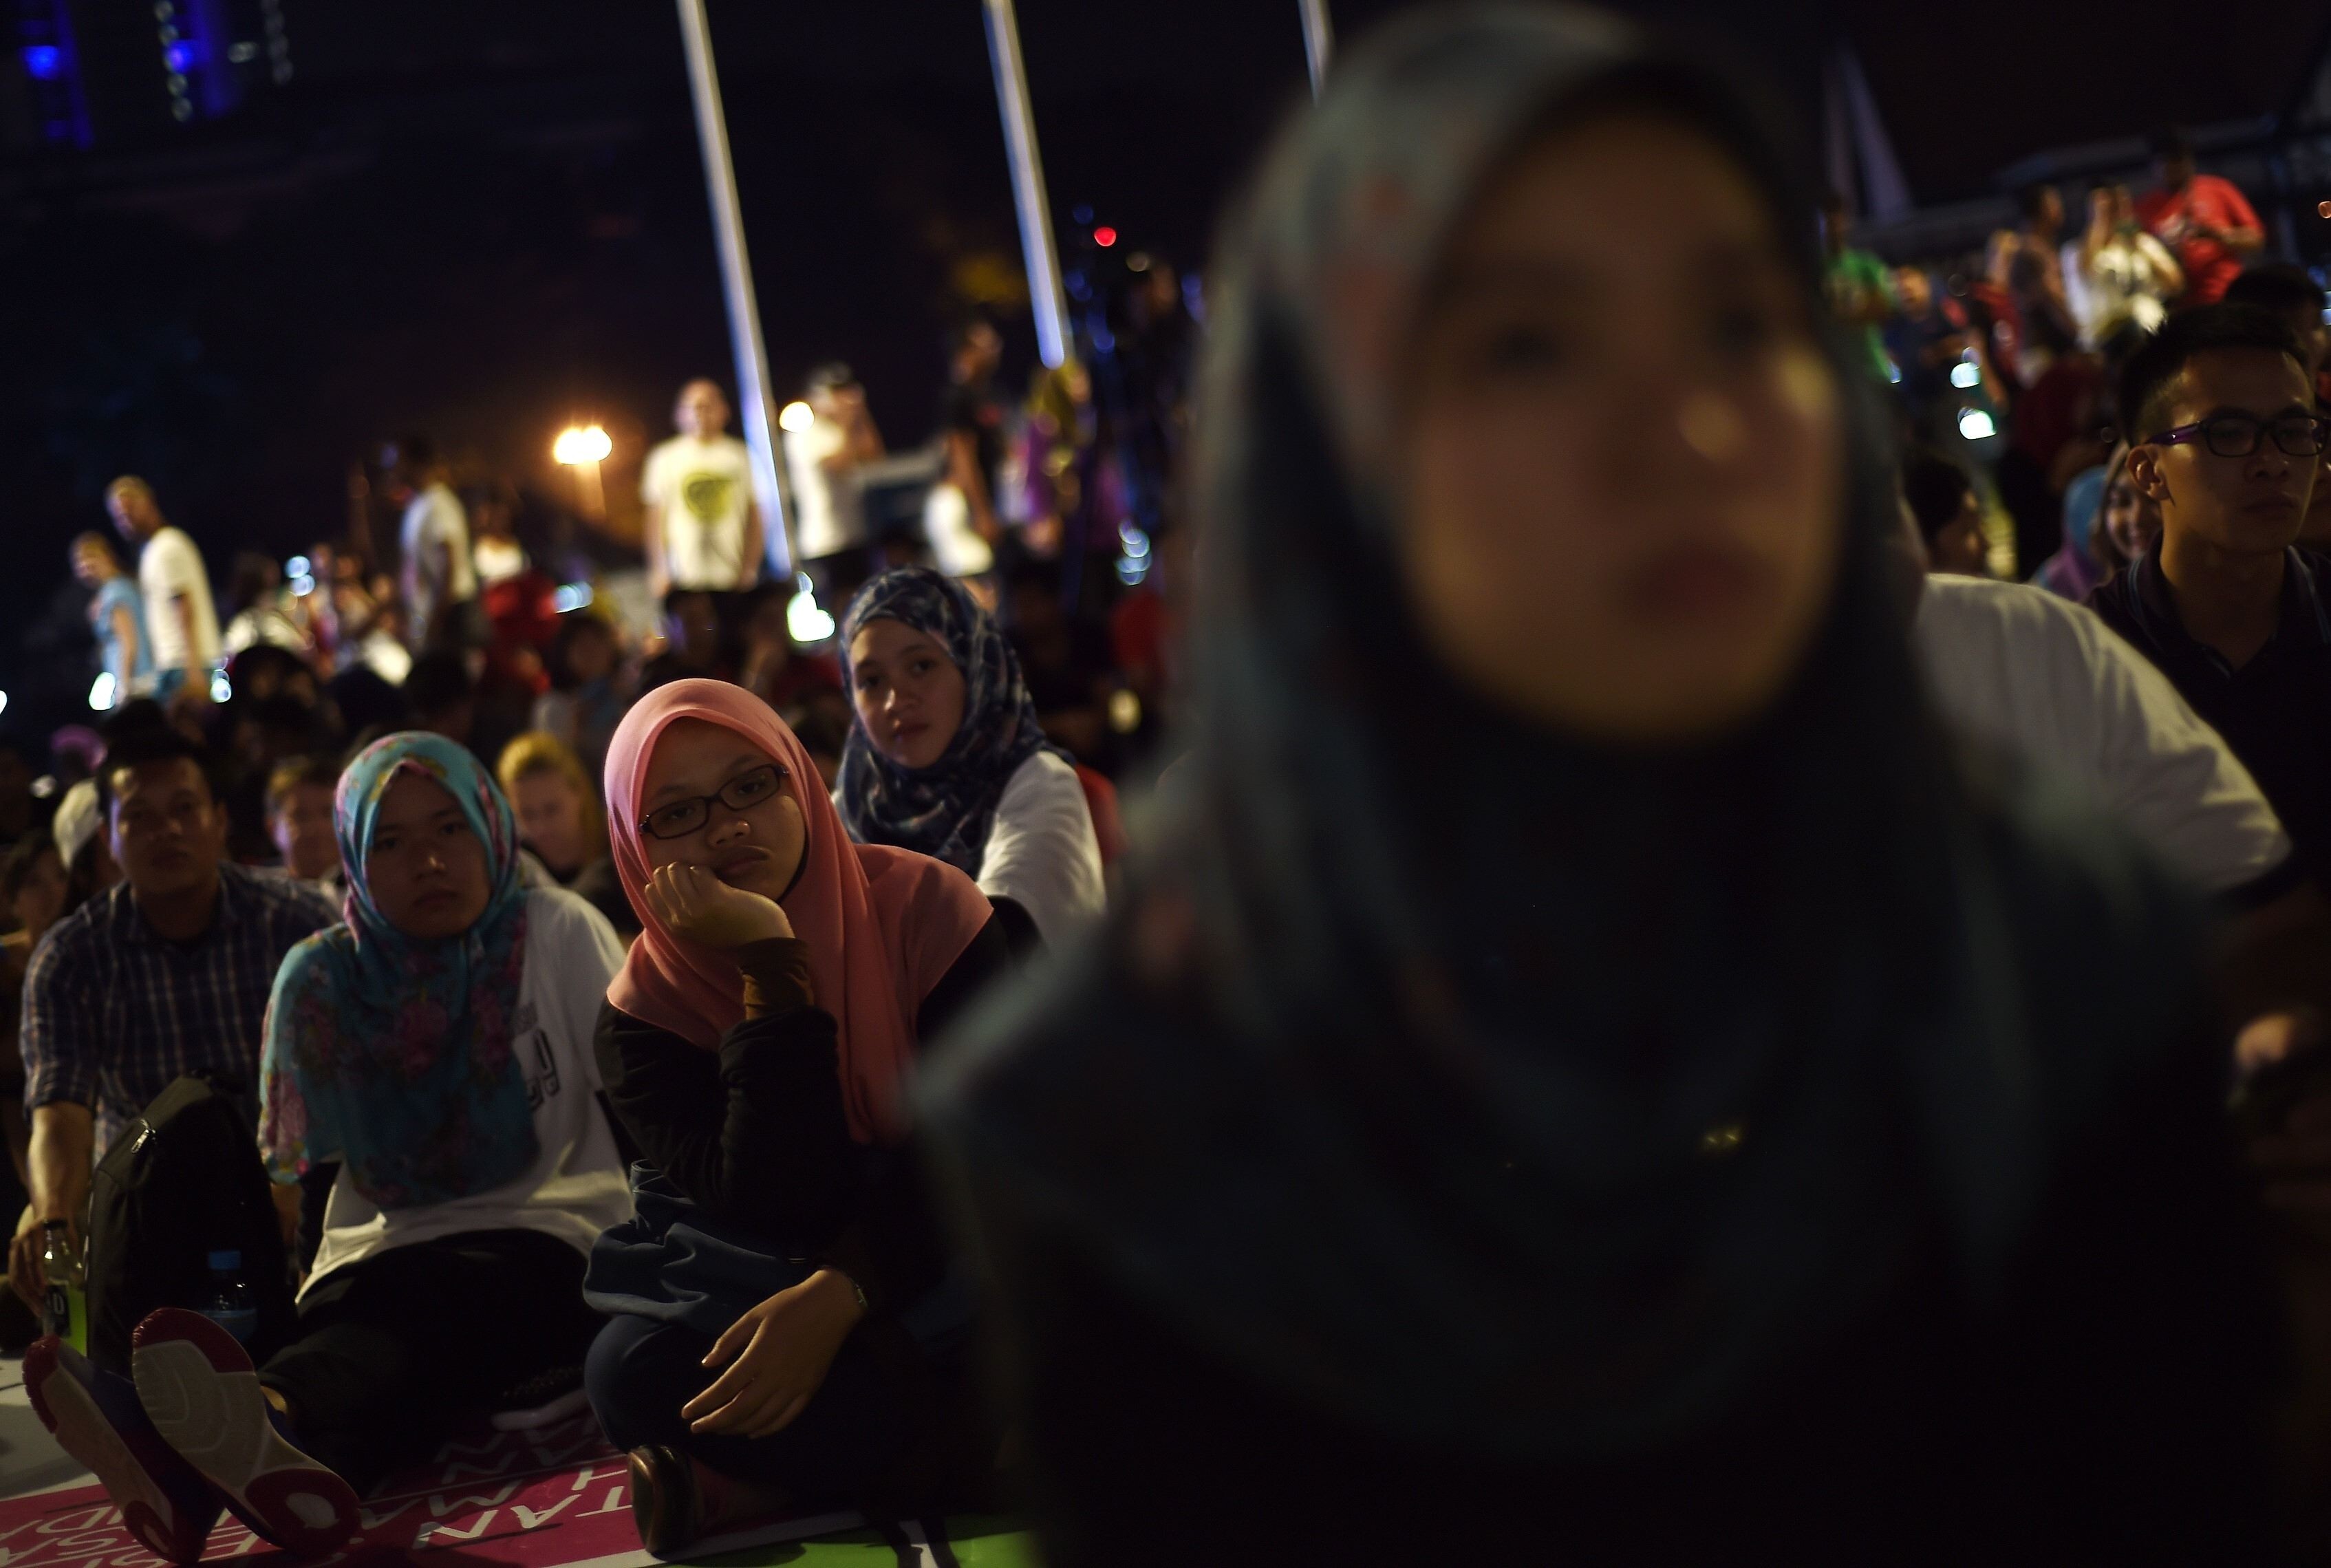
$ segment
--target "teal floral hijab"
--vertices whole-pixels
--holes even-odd
[[[528,1091],[514,1046],[527,925],[514,813],[489,774],[466,748],[440,736],[410,731],[384,737],[358,755],[342,774],[335,802],[335,827],[348,884],[343,924],[308,937],[286,956],[270,1001],[262,1067],[261,1148],[277,1181],[295,1180],[316,1164],[343,1162],[358,1193],[382,1209],[407,1208],[464,1197],[513,1181],[538,1155]],[[483,914],[461,937],[427,941],[409,937],[391,925],[374,903],[365,870],[388,787],[408,772],[443,786],[487,850],[490,893]]]

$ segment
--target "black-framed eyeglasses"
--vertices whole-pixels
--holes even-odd
[[[2182,444],[2200,440],[2212,454],[2231,458],[2247,457],[2257,451],[2261,436],[2269,437],[2279,451],[2291,456],[2314,456],[2322,453],[2331,434],[2331,422],[2312,414],[2290,413],[2269,421],[2244,414],[2231,413],[2174,428],[2150,438],[2150,444]]]
[[[782,765],[772,763],[750,769],[731,779],[715,794],[674,801],[646,814],[637,824],[644,834],[661,840],[679,839],[702,829],[709,821],[712,805],[717,802],[740,813],[766,803],[778,793],[789,771]]]

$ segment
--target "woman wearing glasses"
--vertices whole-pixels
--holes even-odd
[[[634,1511],[650,1550],[669,1551],[779,1506],[883,1502],[931,1486],[928,1441],[959,1385],[967,1302],[937,1240],[908,1142],[906,1085],[918,1045],[1007,965],[1004,937],[987,900],[961,871],[921,854],[851,842],[800,742],[764,704],[732,684],[692,679],[661,687],[634,707],[613,737],[605,776],[615,865],[643,927],[601,1012],[596,1055],[611,1101],[644,1155],[632,1174],[638,1217],[601,1239],[585,1287],[592,1303],[614,1316],[590,1354],[586,1386],[607,1436],[631,1455]]]

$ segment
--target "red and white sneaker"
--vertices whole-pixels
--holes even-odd
[[[224,1504],[212,1486],[157,1435],[128,1379],[100,1370],[61,1339],[50,1335],[36,1341],[24,1353],[24,1372],[28,1398],[38,1417],[65,1451],[96,1475],[122,1513],[123,1524],[147,1549],[173,1564],[197,1563]]]
[[[147,1315],[133,1334],[132,1370],[139,1400],[160,1437],[222,1494],[229,1508],[252,1530],[292,1553],[320,1555],[339,1547],[358,1525],[357,1499],[346,1480],[295,1447],[280,1430],[249,1357],[239,1342],[212,1320],[190,1310],[165,1307]]]

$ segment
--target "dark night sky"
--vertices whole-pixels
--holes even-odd
[[[385,433],[427,427],[475,473],[500,472],[557,502],[568,495],[546,448],[570,417],[601,419],[619,442],[610,483],[627,485],[642,446],[664,433],[671,390],[693,374],[733,377],[674,10],[659,0],[284,0],[297,78],[281,98],[156,142],[70,155],[0,155],[0,529],[13,570],[0,576],[0,623],[17,628],[72,609],[58,591],[70,535],[102,524],[98,494],[114,472],[144,471],[223,576],[237,546],[286,552],[339,530],[347,464]],[[780,393],[823,358],[852,360],[894,446],[924,440],[935,421],[943,326],[980,277],[1017,278],[1018,249],[978,0],[709,0],[772,370]],[[1660,9],[1717,34],[1812,114],[1825,41],[1856,43],[1922,200],[1980,195],[2003,164],[2050,144],[2136,133],[2163,117],[2207,121],[2279,108],[2326,33],[2319,0],[2252,0],[2223,41],[2193,36],[2188,4],[2121,5],[2101,24],[2084,8],[1983,0],[1929,6],[1793,0],[1756,5],[1681,0]],[[1216,214],[1276,119],[1303,100],[1304,64],[1294,0],[1019,0],[1024,52],[1063,249],[1077,204],[1185,267],[1203,261]],[[1346,41],[1405,0],[1332,0]],[[17,689],[38,660],[0,632],[0,685]],[[1023,361],[1032,352],[1023,312],[1013,318]],[[2153,41],[2174,20],[2177,51]]]

